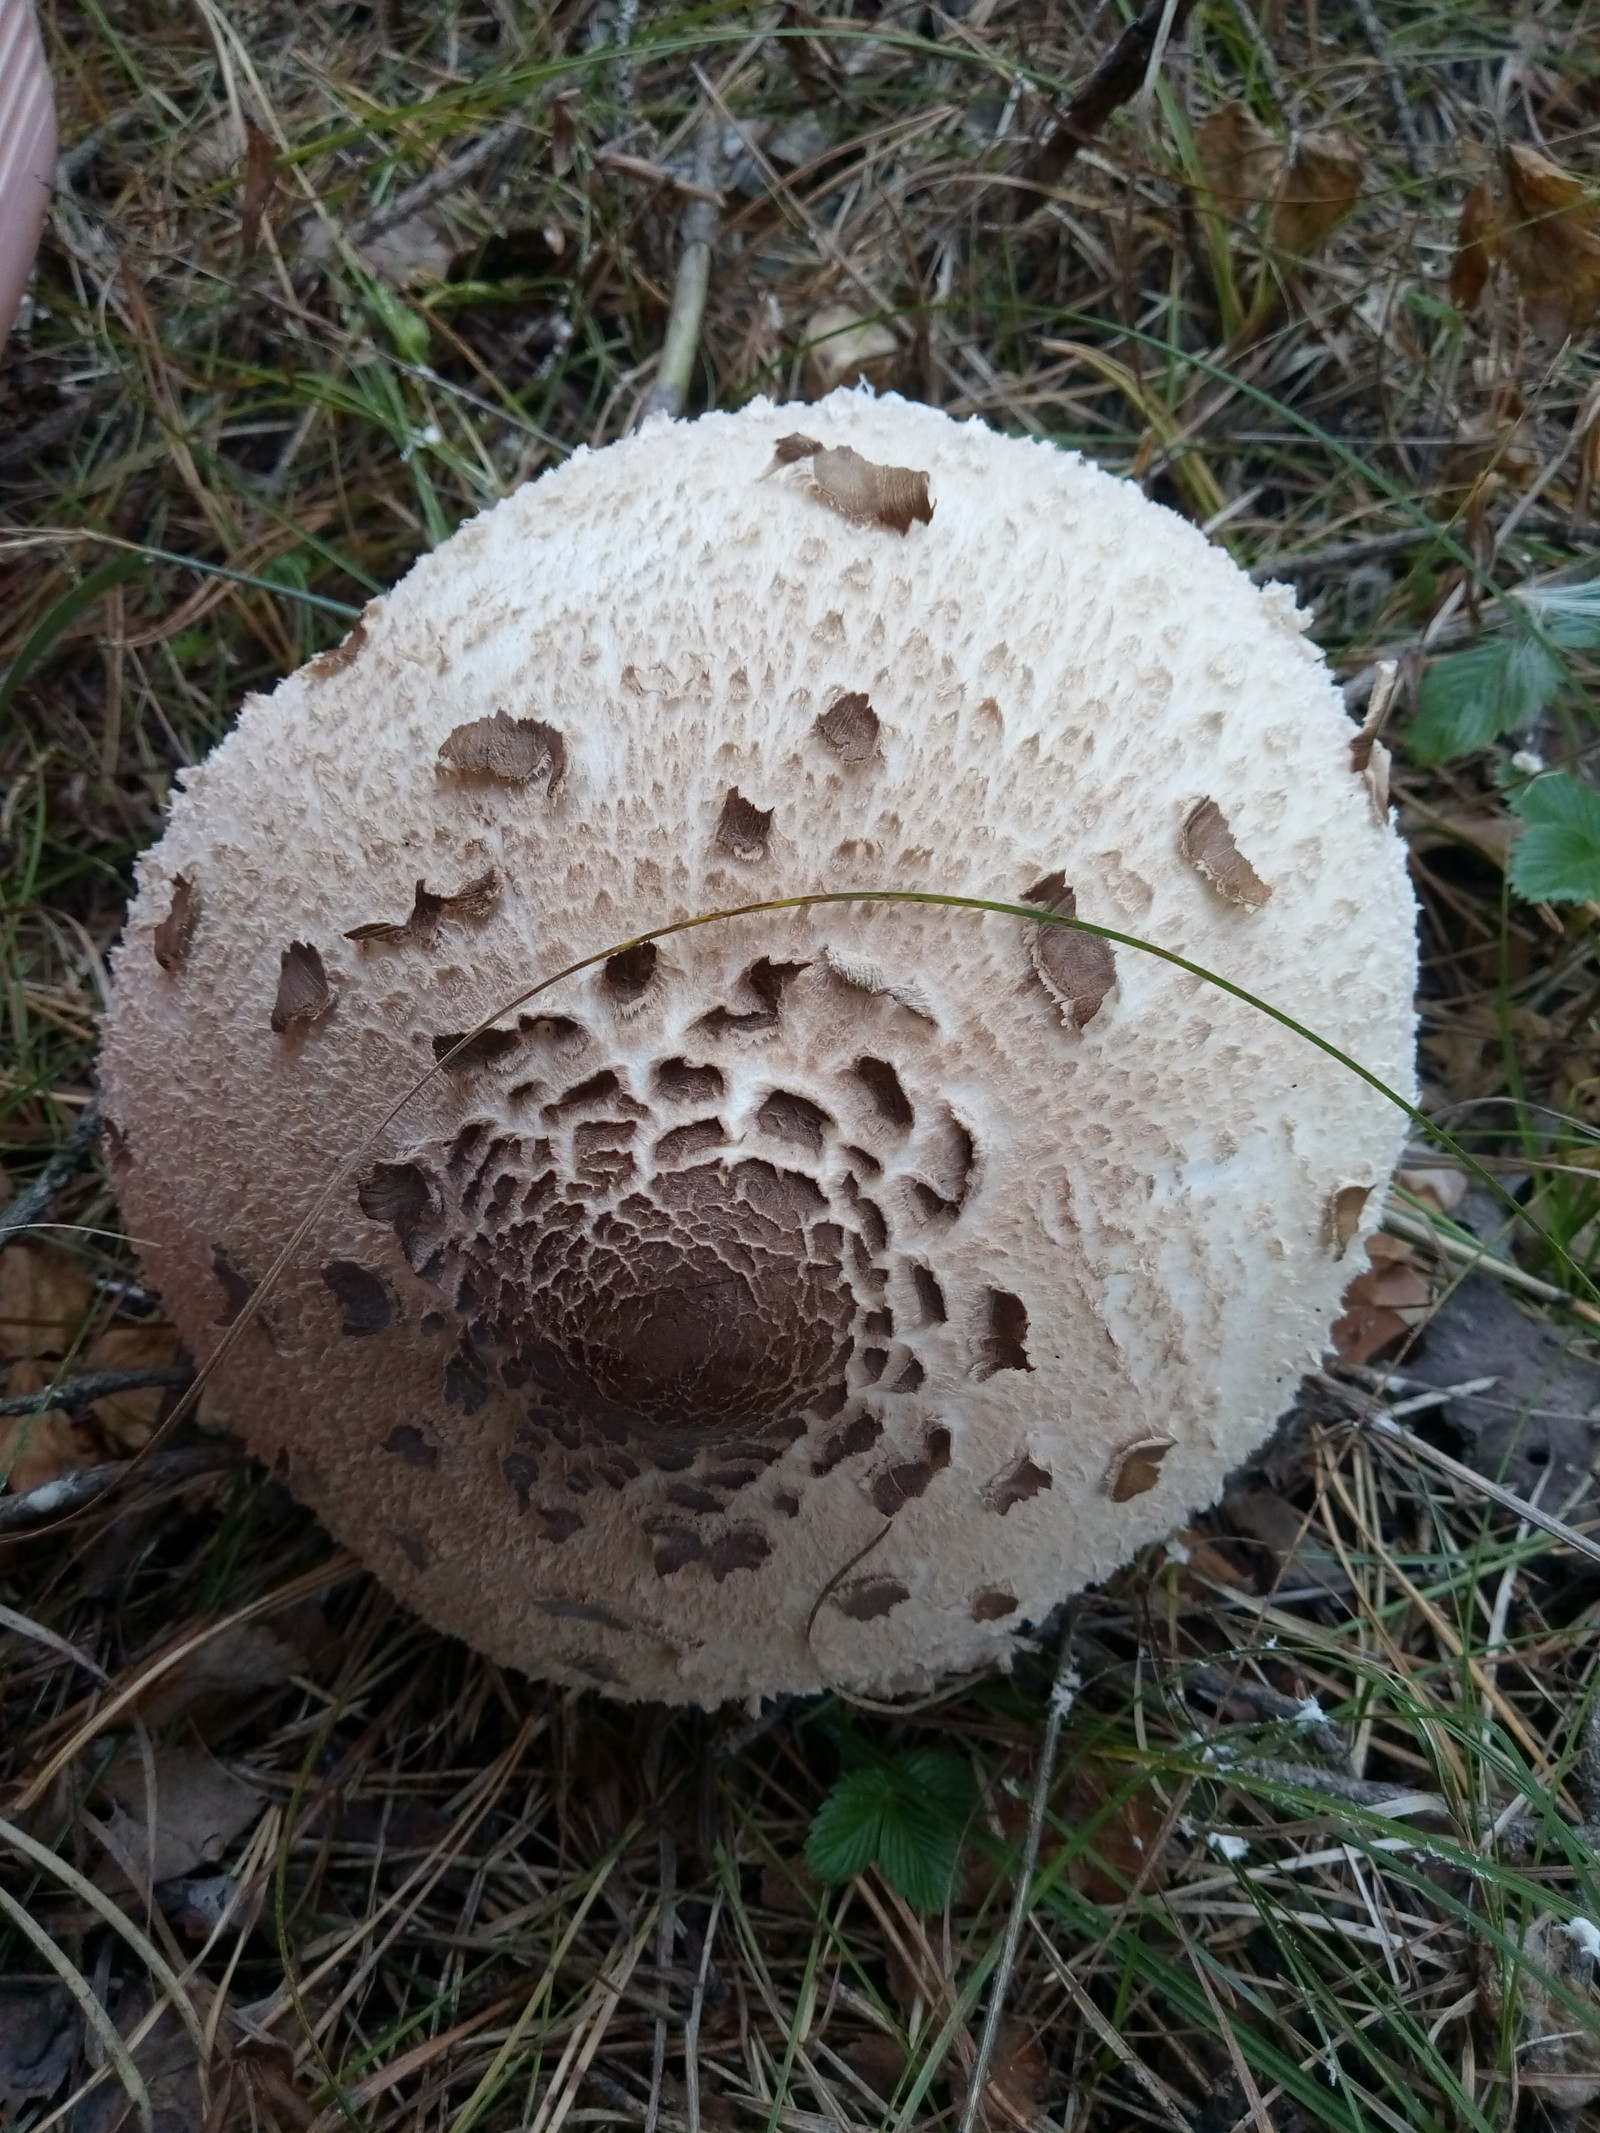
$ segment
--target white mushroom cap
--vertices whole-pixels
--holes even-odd
[[[1302,1019],[1405,1094],[1412,1092],[1414,911],[1400,843],[1350,763],[1351,724],[1284,588],[1257,589],[1192,527],[1076,457],[896,400],[841,392],[803,411],[816,452],[778,453],[798,411],[763,403],[583,452],[470,524],[370,609],[348,641],[258,699],[176,799],[119,947],[103,1071],[126,1219],[183,1335],[202,1358],[328,1181],[362,1151],[217,1379],[223,1405],[256,1452],[420,1613],[519,1669],[628,1696],[703,1703],[834,1684],[894,1692],[1005,1659],[1017,1630],[1209,1501],[1315,1363],[1350,1270],[1339,1249],[1374,1218],[1405,1121],[1373,1088],[1271,1019],[1169,963],[1068,930],[933,905],[841,904],[714,923],[614,958],[505,1013],[536,980],[654,926],[774,895],[883,887],[1035,901],[1165,945]],[[926,473],[933,512],[900,531],[835,508],[872,494],[872,464]],[[380,1121],[458,1034],[498,1019],[380,1133]]]

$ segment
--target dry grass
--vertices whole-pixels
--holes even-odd
[[[622,1710],[513,1679],[417,1625],[227,1449],[163,1451],[51,1530],[0,1526],[0,2125],[75,2124],[226,2128],[899,2127],[961,2118],[1014,1888],[1061,1637],[1077,1672],[981,2114],[990,2127],[1471,2128],[1592,2123],[1600,2063],[1590,1921],[1600,1919],[1593,1564],[1358,1425],[1369,1402],[1328,1382],[1211,1520],[1054,1624],[1015,1674],[893,1716],[831,1704],[714,1721]],[[1092,0],[816,11],[578,5],[53,4],[45,6],[69,152],[30,320],[0,365],[0,548],[7,570],[0,693],[0,1149],[21,1192],[88,1106],[105,951],[174,772],[220,736],[240,696],[337,638],[354,608],[466,515],[566,452],[625,432],[651,393],[694,185],[723,196],[689,406],[811,390],[844,344],[830,306],[872,324],[872,376],[945,407],[1083,447],[1297,585],[1356,700],[1380,655],[1413,683],[1430,649],[1462,639],[1507,586],[1569,573],[1585,557],[1597,434],[1586,354],[1538,334],[1525,287],[1502,266],[1469,322],[1446,295],[1460,202],[1502,136],[1593,171],[1600,19],[1588,0],[1503,11],[1430,0],[1201,0],[1152,79],[1070,163],[1049,149],[1052,121],[1124,20]],[[1571,1286],[1595,1249],[1596,913],[1515,904],[1492,751],[1440,773],[1405,767],[1396,780],[1425,910],[1428,1102],[1517,1177],[1576,1268],[1516,1239],[1527,1272]],[[66,1373],[178,1369],[96,1170],[80,1167],[50,1209],[57,1247],[0,1254],[13,1399]],[[932,1743],[969,1764],[978,1798],[948,1908],[914,1913],[877,1872],[822,1890],[800,1864],[808,1823],[841,1766]],[[171,1391],[160,1385],[0,1424],[12,1484],[137,1453]],[[1286,191],[1267,141],[1212,113],[1241,97],[1276,142],[1323,142]],[[1591,730],[1573,706],[1520,745],[1581,761]]]

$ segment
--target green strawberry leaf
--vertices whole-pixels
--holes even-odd
[[[893,1779],[888,1771],[879,1767],[853,1771],[840,1779],[822,1802],[812,1822],[805,1846],[806,1866],[819,1881],[830,1884],[849,1881],[865,1871],[878,1860],[884,1815],[893,1794]]]
[[[937,1911],[948,1901],[959,1862],[961,1845],[977,1796],[971,1770],[961,1758],[933,1748],[919,1747],[876,1759],[870,1766],[849,1770],[838,1780],[820,1806],[806,1841],[806,1863],[818,1880],[831,1884],[846,1881],[876,1865],[886,1882],[918,1910]]]
[[[1411,756],[1420,765],[1433,767],[1490,744],[1510,729],[1531,723],[1548,704],[1565,679],[1565,670],[1544,644],[1529,634],[1498,636],[1434,662],[1422,678],[1418,715],[1408,735]]]
[[[1509,877],[1513,891],[1532,902],[1600,901],[1600,793],[1568,772],[1555,772],[1536,778],[1509,801],[1512,809],[1527,825],[1513,852]]]

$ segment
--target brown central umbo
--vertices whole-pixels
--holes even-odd
[[[712,1490],[740,1486],[843,1405],[857,1303],[844,1269],[845,1234],[813,1180],[759,1158],[656,1173],[647,1186],[600,1206],[581,1183],[559,1184],[552,1173],[530,1183],[509,1167],[479,1203],[477,1229],[454,1239],[455,1303],[465,1328],[454,1366],[454,1396],[465,1406],[493,1375],[528,1406],[524,1444],[592,1455],[586,1463],[557,1458],[565,1473],[623,1484],[645,1466],[678,1474],[714,1451],[721,1463],[704,1479]]]
[[[594,1210],[580,1199],[563,1198],[547,1210],[520,1270],[503,1274],[505,1238],[475,1238],[464,1252],[473,1289],[481,1261],[494,1284],[477,1307],[503,1347],[502,1381],[527,1383],[556,1428],[563,1410],[608,1440],[648,1447],[658,1464],[754,1432],[770,1432],[844,1374],[855,1302],[842,1278],[839,1230],[826,1222],[824,1197],[810,1180],[758,1160],[658,1176],[650,1193],[631,1193],[612,1209]]]

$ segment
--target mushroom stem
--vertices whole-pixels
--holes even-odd
[[[708,108],[699,125],[695,162],[696,195],[690,198],[682,222],[683,242],[657,377],[642,409],[641,421],[657,413],[675,418],[681,414],[687,395],[698,348],[709,285],[712,248],[718,231],[718,209],[715,203],[720,162],[719,126],[715,113]]]

